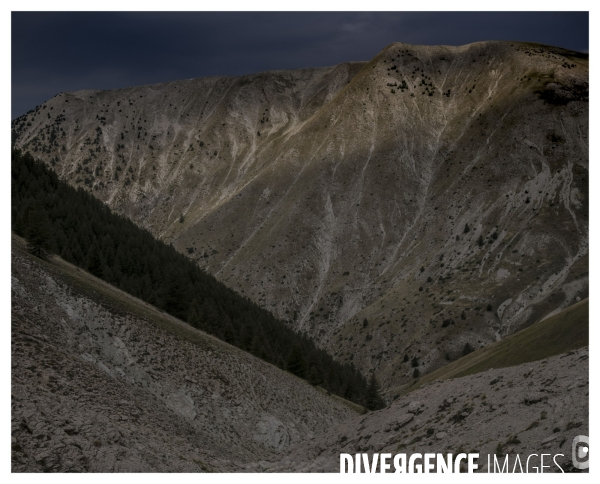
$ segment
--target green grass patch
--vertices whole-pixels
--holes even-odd
[[[412,390],[434,381],[462,377],[495,368],[509,367],[543,359],[589,345],[589,299],[587,298],[546,319],[540,321],[497,342],[480,349],[422,377],[419,382]]]

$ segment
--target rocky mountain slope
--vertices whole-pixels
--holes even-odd
[[[197,330],[114,288],[57,258],[50,263],[43,263],[22,250],[21,242],[14,238],[12,254],[12,472],[71,471],[115,472],[199,472],[243,470],[249,464],[273,458],[290,446],[325,432],[362,409],[309,385],[298,378]]]
[[[14,236],[12,254],[12,399],[12,472],[86,471],[103,472],[266,472],[338,472],[340,453],[368,453],[479,452],[480,470],[486,472],[487,455],[508,456],[511,468],[518,454],[523,461],[532,453],[564,454],[556,460],[565,471],[572,471],[570,447],[573,436],[589,433],[589,374],[587,346],[549,358],[452,379],[457,365],[448,365],[449,371],[420,388],[415,385],[383,410],[365,414],[361,408],[325,393],[303,381],[237,349],[196,330],[59,259],[43,262],[24,251],[22,241]],[[547,333],[528,342],[531,327],[500,343],[516,352],[514,338],[520,336],[521,352],[534,353],[536,344],[546,343]],[[493,351],[486,355],[469,355],[455,364],[500,364]],[[569,325],[572,311],[587,305],[583,302],[558,315],[562,326]]]
[[[330,68],[269,72],[236,78],[214,77],[108,91],[63,92],[13,123],[13,142],[45,161],[73,185],[86,187],[102,200],[198,262],[205,269],[300,330],[305,331],[341,361],[352,361],[364,372],[375,371],[389,397],[418,373],[423,374],[461,356],[466,347],[479,348],[588,296],[588,56],[537,44],[485,42],[458,47],[391,44],[369,62],[344,64]]]
[[[571,444],[575,435],[589,435],[589,379],[588,348],[584,348],[561,355],[515,367],[490,370],[474,375],[456,379],[436,382],[401,397],[384,410],[350,418],[333,431],[310,440],[288,450],[285,456],[269,465],[261,463],[261,469],[279,472],[340,472],[340,453],[367,453],[371,456],[375,453],[405,454],[422,453],[479,453],[478,472],[494,472],[494,454],[502,466],[507,458],[509,471],[522,472],[515,463],[518,454],[524,471],[529,454],[538,454],[529,461],[529,472],[539,472],[540,453],[551,454],[545,457],[546,472],[560,473],[561,469],[554,464],[552,459],[557,453],[556,461],[564,472],[574,472],[571,457]],[[491,466],[487,465],[489,454]]]

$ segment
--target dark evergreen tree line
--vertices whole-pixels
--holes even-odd
[[[172,247],[157,240],[148,232],[140,228],[128,219],[111,212],[107,206],[81,188],[75,189],[59,179],[56,173],[28,154],[15,150],[12,155],[12,231],[26,238],[30,252],[40,257],[52,252],[117,287],[192,325],[275,365],[343,397],[371,408],[382,406],[374,381],[370,386],[353,365],[344,365],[334,361],[328,353],[317,348],[309,338],[293,331],[267,311],[222,284]]]

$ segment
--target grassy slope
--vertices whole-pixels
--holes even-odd
[[[493,368],[502,368],[539,360],[585,346],[589,344],[589,299],[587,298],[551,317],[540,321],[497,342],[480,349],[449,364],[421,378],[411,391],[433,381],[460,377],[484,371]]]
[[[48,261],[37,260],[49,272],[58,279],[66,283],[70,289],[92,299],[110,310],[119,314],[127,313],[139,318],[182,340],[187,341],[204,349],[226,353],[242,352],[243,351],[206,333],[194,328],[162,311],[99,279],[85,271],[65,261],[54,254]],[[360,414],[366,411],[362,406],[329,393],[330,398],[342,403],[352,410]],[[26,245],[24,239],[12,233],[12,247],[32,257],[25,249]],[[288,372],[289,377],[298,379],[304,384],[309,384]],[[327,393],[324,389],[316,386],[317,390]],[[251,354],[247,356],[254,358]]]

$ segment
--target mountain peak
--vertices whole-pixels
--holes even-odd
[[[86,91],[58,96],[12,122],[14,144],[44,160],[72,185],[82,187],[180,251],[221,280],[311,337],[341,361],[353,362],[366,373],[374,370],[387,393],[412,380],[416,368],[422,375],[461,355],[467,343],[477,349],[587,295],[588,213],[588,61],[585,55],[558,48],[528,43],[490,41],[455,47],[391,44],[367,63],[344,63],[334,67],[267,72],[232,78],[213,77],[108,91]]]

